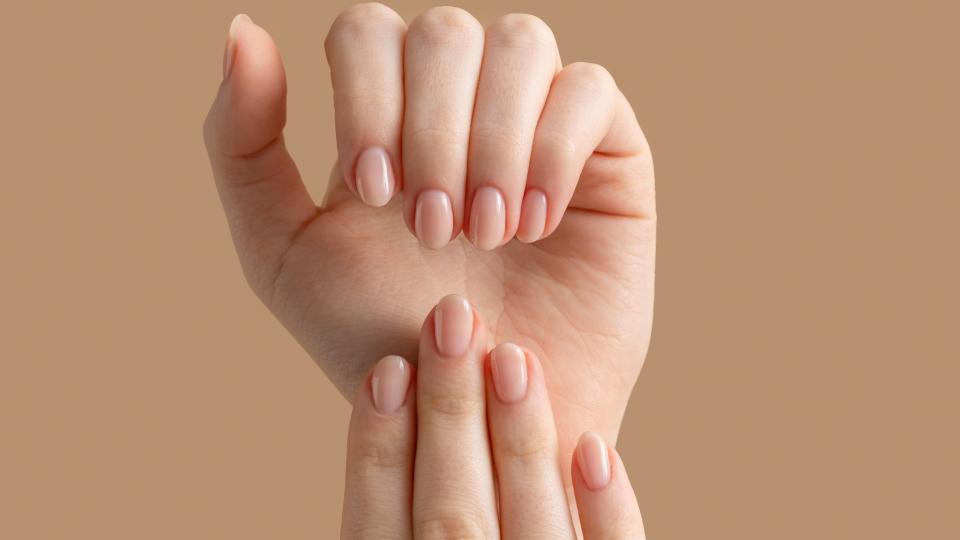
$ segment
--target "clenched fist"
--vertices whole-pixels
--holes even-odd
[[[557,419],[561,448],[570,456],[582,431],[598,428],[608,440],[615,440],[626,404],[647,350],[652,319],[655,239],[654,177],[650,150],[625,97],[604,67],[581,62],[563,66],[552,31],[538,17],[507,14],[485,28],[466,11],[448,7],[429,9],[407,25],[395,12],[380,4],[360,4],[347,9],[334,21],[325,43],[334,89],[338,156],[322,206],[310,198],[283,140],[286,84],[279,53],[267,32],[242,15],[233,20],[224,57],[224,77],[203,129],[212,167],[243,270],[251,287],[349,399],[372,363],[390,352],[416,358],[420,318],[443,296],[454,292],[468,298],[489,323],[490,342],[512,341],[541,357]],[[437,340],[451,357],[462,354],[466,343]],[[450,317],[470,316],[469,306]]]

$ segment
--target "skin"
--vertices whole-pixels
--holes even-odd
[[[341,538],[355,540],[387,538],[501,538],[505,540],[576,539],[578,527],[584,540],[615,539],[642,540],[646,536],[637,502],[619,454],[594,433],[585,433],[580,439],[574,460],[563,465],[570,468],[579,511],[569,509],[557,459],[558,442],[543,368],[537,356],[512,344],[502,344],[487,354],[485,325],[478,313],[457,331],[471,337],[463,355],[447,356],[437,342],[438,313],[450,296],[428,315],[420,334],[418,367],[414,368],[397,356],[384,358],[365,380],[358,392],[349,430],[346,481]]]
[[[286,81],[279,52],[267,32],[242,15],[232,24],[224,57],[224,79],[205,122],[204,135],[216,183],[245,276],[253,290],[351,402],[373,361],[393,352],[415,359],[420,317],[447,293],[465,295],[488,322],[488,343],[512,341],[541,358],[556,418],[562,456],[569,462],[580,434],[588,428],[615,442],[627,401],[647,353],[652,319],[656,222],[652,155],[633,112],[609,73],[597,64],[562,64],[551,30],[535,16],[509,14],[484,28],[470,14],[455,8],[432,8],[407,25],[396,13],[379,4],[361,4],[345,10],[333,24],[325,43],[334,87],[339,161],[333,168],[324,201],[318,206],[310,197],[284,143]],[[383,148],[395,186],[390,202],[379,208],[364,203],[357,193],[357,157],[370,148]],[[415,235],[417,198],[430,189],[450,197],[453,223],[446,245],[424,247]],[[471,218],[474,197],[480,187],[496,187],[502,194],[506,213],[501,242],[477,248]],[[545,194],[547,206],[543,235],[525,229],[524,197],[536,189]]]

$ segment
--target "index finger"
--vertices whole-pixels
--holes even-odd
[[[407,25],[396,12],[379,3],[364,3],[349,7],[336,18],[325,40],[325,48],[330,68],[334,96],[336,135],[341,173],[346,183],[366,204],[379,207],[387,204],[401,186],[400,147],[403,110],[403,46]]]

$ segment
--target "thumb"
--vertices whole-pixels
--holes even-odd
[[[286,85],[284,68],[276,46],[269,34],[245,15],[237,15],[231,23],[223,63],[223,81],[204,124],[204,138],[219,194],[244,271],[253,289],[266,300],[283,255],[298,231],[302,230],[318,212],[303,183],[296,166],[285,147],[282,132],[286,119]]]

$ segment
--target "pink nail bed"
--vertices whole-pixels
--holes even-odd
[[[491,369],[494,386],[497,396],[505,403],[514,403],[523,399],[526,395],[528,384],[528,378],[526,356],[522,348],[512,343],[507,343],[497,346],[491,353]]]
[[[370,206],[379,207],[386,205],[392,198],[396,187],[391,163],[387,152],[383,148],[373,147],[362,152],[358,158],[356,168],[356,189],[362,201]]]
[[[439,249],[445,247],[451,239],[453,228],[453,215],[451,201],[447,194],[439,190],[427,190],[420,193],[417,200],[415,211],[415,232],[422,245],[430,249]]]
[[[461,357],[465,355],[472,339],[473,329],[473,311],[469,302],[464,298],[458,295],[450,295],[443,298],[438,304],[434,313],[434,323],[436,347],[442,356],[449,358]]]
[[[516,237],[521,241],[527,243],[535,242],[540,239],[545,231],[547,215],[547,199],[545,193],[538,189],[530,189],[524,197],[521,208],[521,215]]]
[[[393,414],[404,404],[411,378],[410,370],[405,360],[399,356],[391,355],[380,360],[375,367],[371,379],[371,388],[375,408],[382,414]]]
[[[590,489],[595,491],[603,489],[610,483],[611,471],[608,448],[603,439],[594,432],[586,432],[581,436],[576,452],[579,468],[585,482]]]
[[[506,211],[504,199],[500,191],[493,187],[482,187],[475,192],[472,206],[470,222],[471,241],[481,250],[491,250],[500,245],[503,240],[506,224]]]

